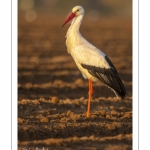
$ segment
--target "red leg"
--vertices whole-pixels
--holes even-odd
[[[88,91],[89,97],[88,102],[87,113],[87,117],[90,117],[90,105],[92,97],[93,92],[92,81],[91,79],[88,80],[89,84],[89,93]]]

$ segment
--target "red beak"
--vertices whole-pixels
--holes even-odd
[[[62,26],[62,27],[68,22],[75,17],[75,13],[71,13],[65,21],[63,25]]]

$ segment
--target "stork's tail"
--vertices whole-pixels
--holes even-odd
[[[120,99],[125,99],[125,98],[127,94],[126,90],[120,78],[119,77],[117,78],[115,83],[118,84],[114,87],[118,87],[114,89],[114,88],[108,86],[115,94],[119,99],[122,98]]]

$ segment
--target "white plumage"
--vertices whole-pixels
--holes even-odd
[[[79,69],[85,79],[86,77],[89,81],[89,94],[90,92],[89,99],[92,97],[93,90],[92,87],[92,81],[96,81],[99,80],[103,82],[106,85],[113,90],[117,97],[124,98],[126,94],[126,91],[124,86],[118,75],[118,74],[114,66],[108,57],[100,50],[90,43],[83,37],[79,31],[80,26],[84,15],[84,10],[82,6],[77,6],[72,9],[72,11],[71,15],[70,15],[62,26],[63,27],[66,23],[72,19],[73,19],[71,25],[68,30],[66,36],[66,44],[68,53],[70,53]],[[89,117],[89,115],[86,116]]]

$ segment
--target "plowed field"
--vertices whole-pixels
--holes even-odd
[[[88,93],[88,82],[82,76],[73,60],[67,51],[65,44],[65,37],[69,24],[61,28],[65,18],[63,15],[59,17],[52,16],[40,15],[34,22],[30,23],[25,21],[23,16],[19,14],[18,21],[18,149],[21,150],[24,148],[28,149],[57,150],[98,150],[132,150],[132,23],[130,19],[116,18],[102,18],[96,23],[89,22],[86,18],[84,19],[80,30],[83,36],[89,41],[104,52],[112,61],[116,68],[126,88],[128,94],[125,100],[118,100],[115,96],[113,92],[100,82],[93,83],[94,92],[91,104],[91,117],[86,119],[86,113]]]

